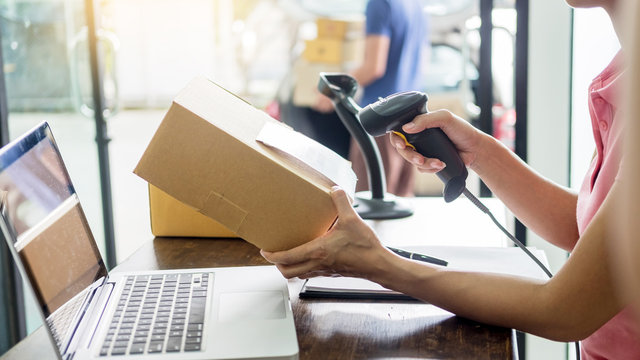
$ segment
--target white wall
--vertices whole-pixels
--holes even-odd
[[[590,122],[587,101],[588,87],[594,77],[598,75],[608,64],[621,47],[612,26],[610,20],[604,10],[598,9],[578,9],[574,11],[573,64],[573,81],[572,85],[573,99],[572,109],[571,178],[571,187],[578,190],[581,185],[583,177],[587,170],[595,148]]]
[[[217,64],[214,52],[216,17],[214,0],[191,0],[187,1],[169,0],[117,0],[112,3],[112,19],[111,28],[119,39],[120,45],[116,59],[116,75],[119,83],[121,104],[126,107],[164,107],[168,105],[179,90],[195,77],[201,75],[212,77]]]
[[[554,0],[531,0],[529,4],[530,9],[529,26],[528,123],[528,163],[543,175],[563,185],[568,185],[570,120],[571,11],[564,1]],[[567,345],[527,335],[526,342],[527,346],[526,355],[527,360],[536,359],[566,359]],[[544,249],[548,257],[553,272],[557,271],[565,261],[567,256],[565,252],[547,243],[529,230],[527,236],[528,245]]]

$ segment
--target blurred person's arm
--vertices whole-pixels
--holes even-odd
[[[365,87],[382,77],[386,72],[390,43],[390,38],[382,35],[368,35],[365,40],[365,51],[362,64],[350,73],[357,81],[361,87]]]

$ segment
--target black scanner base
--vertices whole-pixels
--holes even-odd
[[[376,220],[395,219],[405,218],[413,215],[413,210],[406,199],[399,198],[391,194],[386,193],[383,199],[376,199],[371,197],[371,193],[366,191],[356,193],[354,201],[354,206],[356,211],[362,219]]]

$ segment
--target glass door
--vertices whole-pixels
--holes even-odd
[[[103,223],[103,204],[101,196],[101,181],[96,140],[96,125],[91,105],[92,93],[86,9],[84,0],[1,0],[0,5],[0,27],[4,81],[7,116],[8,140],[15,139],[43,121],[47,121],[51,127],[101,252],[105,257],[105,233]],[[26,332],[29,333],[40,325],[35,305],[27,292],[24,297],[26,304]],[[18,302],[21,296],[18,288]]]

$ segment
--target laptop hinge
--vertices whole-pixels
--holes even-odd
[[[92,294],[90,299],[86,305],[82,308],[83,313],[79,323],[78,324],[73,333],[65,356],[70,356],[69,360],[73,357],[76,351],[79,347],[86,343],[88,346],[93,338],[97,328],[98,324],[104,313],[105,309],[114,287],[114,283],[110,283],[105,280],[103,283],[96,288],[92,290]]]

